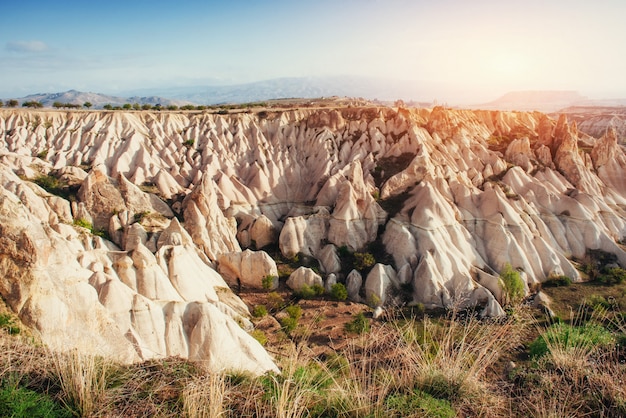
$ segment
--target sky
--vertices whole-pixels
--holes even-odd
[[[614,0],[243,0],[201,1],[175,0],[89,1],[0,0],[0,98],[22,97],[28,94],[62,92],[70,89],[120,95],[130,90],[200,85],[237,84],[284,77],[315,77],[338,76],[374,77],[445,86],[446,91],[483,98],[495,98],[509,91],[522,90],[575,90],[590,98],[626,98],[626,0]]]

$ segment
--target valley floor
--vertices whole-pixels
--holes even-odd
[[[285,290],[274,292],[242,292],[240,296],[255,314],[256,336],[275,357],[283,373],[255,377],[234,373],[209,373],[199,364],[173,357],[126,366],[76,353],[52,353],[37,343],[9,312],[1,315],[4,326],[0,338],[0,413],[4,416],[91,416],[108,417],[177,416],[200,417],[234,416],[251,417],[453,417],[457,416],[610,417],[626,415],[626,390],[622,383],[626,377],[626,352],[622,346],[626,339],[626,284],[586,282],[542,289],[552,300],[553,317],[549,319],[538,310],[523,304],[509,307],[507,319],[481,321],[471,312],[427,311],[418,308],[390,311],[375,321],[367,306],[318,296],[300,300]],[[258,307],[262,305],[270,307],[265,314]],[[284,318],[296,318],[291,324]]]

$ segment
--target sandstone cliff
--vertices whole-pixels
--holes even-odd
[[[89,340],[94,349],[129,361],[175,354],[207,362],[211,368],[243,368],[258,373],[276,368],[264,350],[243,330],[250,327],[247,309],[226,283],[258,287],[264,274],[274,275],[275,269],[267,254],[240,253],[246,248],[257,250],[276,244],[285,257],[306,256],[319,260],[321,271],[348,285],[350,298],[375,304],[396,303],[397,288],[412,289],[411,301],[433,307],[481,305],[486,315],[502,315],[499,271],[508,263],[521,271],[529,288],[554,274],[580,278],[571,260],[583,258],[589,248],[615,253],[620,264],[626,268],[626,253],[618,243],[626,234],[626,158],[612,130],[599,140],[581,133],[563,117],[557,121],[537,112],[531,113],[434,109],[345,108],[341,109],[275,111],[221,115],[202,113],[0,111],[0,181],[4,187],[0,199],[0,294],[24,321],[40,331],[45,342],[60,349]],[[341,272],[340,252],[365,251],[373,241],[382,245],[393,261],[375,266],[364,281],[358,272]],[[60,179],[63,191],[76,191],[71,196],[49,193],[32,182],[39,177]],[[88,222],[102,238],[72,224]]]

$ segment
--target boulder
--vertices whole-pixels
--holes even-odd
[[[377,263],[374,266],[367,276],[365,283],[365,294],[367,303],[374,307],[383,306],[389,298],[389,291],[398,285],[397,276],[395,270],[390,266]]]
[[[321,276],[316,273],[311,269],[306,267],[298,267],[289,277],[286,283],[288,287],[295,291],[299,291],[305,286],[311,287],[316,286],[324,286]]]
[[[256,289],[275,290],[278,286],[278,273],[276,263],[268,254],[263,251],[256,251],[246,250],[242,252],[226,253],[218,255],[218,271],[230,286],[241,286],[251,289]],[[268,282],[270,287],[264,287],[264,278],[271,277],[271,282]]]
[[[355,302],[361,302],[362,298],[361,299],[360,293],[363,281],[362,276],[358,271],[353,269],[351,270],[346,279],[346,286],[348,294],[348,299]]]

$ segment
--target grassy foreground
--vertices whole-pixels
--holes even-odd
[[[496,321],[480,320],[470,312],[450,312],[431,316],[403,311],[394,312],[381,321],[359,316],[361,326],[345,331],[354,337],[340,349],[314,354],[307,342],[305,329],[297,333],[298,338],[285,337],[288,344],[276,357],[283,374],[253,377],[237,373],[210,374],[199,365],[175,357],[132,365],[120,365],[74,352],[59,354],[50,352],[27,337],[7,314],[2,315],[3,330],[0,334],[0,416],[27,417],[141,417],[146,416],[179,417],[454,417],[458,416],[605,417],[626,416],[626,353],[623,348],[626,330],[621,303],[598,294],[577,304],[575,313],[570,320],[546,319],[539,311],[520,304],[510,309],[508,318]],[[564,291],[570,299],[579,284],[551,290],[554,300]],[[626,294],[620,285],[607,288],[613,293]]]

